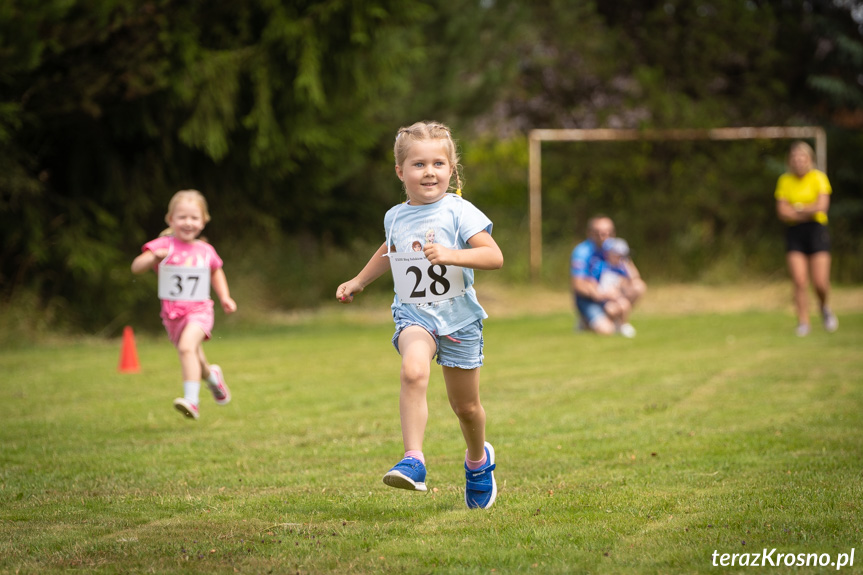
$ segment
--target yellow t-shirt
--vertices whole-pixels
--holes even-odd
[[[793,206],[800,204],[805,205],[814,203],[820,194],[831,194],[832,189],[826,174],[814,168],[801,178],[791,173],[785,173],[779,177],[774,195],[777,200],[786,200]],[[828,220],[826,212],[816,212],[814,220],[826,226]]]

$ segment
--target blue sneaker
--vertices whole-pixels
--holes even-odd
[[[425,483],[426,473],[426,469],[423,463],[418,459],[411,457],[406,457],[397,464],[383,476],[383,481],[386,485],[397,488],[423,492],[427,491]]]
[[[495,466],[495,453],[491,444],[485,441],[485,448],[487,459],[486,464],[480,468],[475,470],[470,470],[465,463],[466,478],[465,499],[468,508],[479,508],[486,509],[491,507],[496,498],[497,492],[497,488],[493,473]]]

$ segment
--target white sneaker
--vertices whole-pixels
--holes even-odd
[[[176,398],[173,403],[174,407],[182,414],[186,417],[192,419],[197,420],[199,416],[198,406],[183,398]]]
[[[627,338],[634,338],[636,334],[635,328],[629,323],[625,323],[618,326],[617,331],[619,334]]]
[[[226,384],[222,370],[219,365],[211,365],[210,368],[211,372],[216,375],[218,383],[214,385],[209,380],[207,383],[216,403],[220,405],[224,405],[230,402],[231,398],[230,390]]]
[[[795,332],[798,337],[807,337],[810,331],[810,326],[806,324],[799,324],[796,328]]]
[[[838,327],[838,319],[832,312],[829,308],[823,308],[822,311],[822,318],[824,327],[827,332],[830,333],[837,331]]]

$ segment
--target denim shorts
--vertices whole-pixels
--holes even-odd
[[[483,340],[482,331],[483,327],[482,320],[478,320],[449,335],[439,336],[432,330],[418,322],[403,318],[395,317],[396,325],[392,341],[394,348],[399,351],[398,340],[401,333],[405,328],[416,325],[426,330],[434,340],[436,348],[436,363],[446,367],[458,368],[468,370],[477,368],[483,365]]]
[[[579,313],[588,325],[592,327],[593,322],[600,317],[605,317],[606,315],[603,304],[589,299],[577,297],[575,304]]]

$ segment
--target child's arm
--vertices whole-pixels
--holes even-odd
[[[424,254],[431,264],[455,265],[460,267],[483,270],[492,270],[501,268],[504,260],[502,252],[490,234],[486,231],[481,231],[467,240],[472,249],[453,249],[447,248],[440,244],[434,243],[426,244],[423,248]]]
[[[631,258],[627,258],[624,263],[624,268],[627,274],[627,278],[632,282],[632,280],[640,280],[641,278],[640,273]]]
[[[352,303],[354,295],[363,291],[365,287],[371,283],[389,270],[390,266],[388,258],[384,257],[387,252],[388,247],[385,242],[375,253],[357,276],[339,286],[336,293],[337,300],[343,303]]]
[[[222,268],[217,268],[211,272],[211,282],[213,290],[215,291],[221,303],[222,308],[226,314],[234,313],[237,309],[237,303],[231,298],[226,276]]]
[[[150,270],[164,259],[168,253],[168,249],[158,249],[154,251],[146,250],[134,259],[131,265],[131,271],[136,274],[141,274]]]

